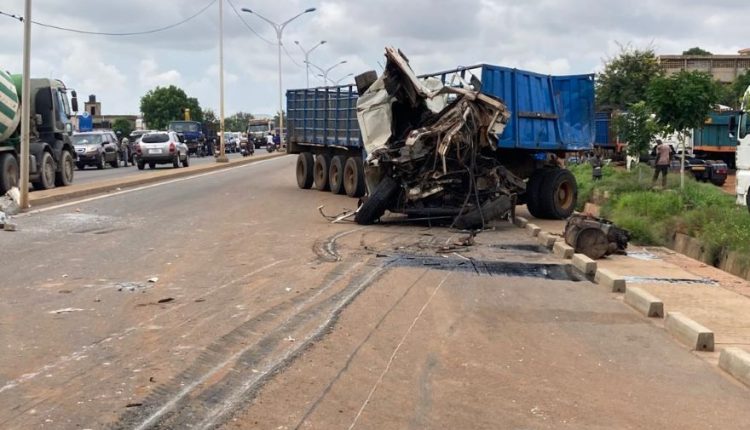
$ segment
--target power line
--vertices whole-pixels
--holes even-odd
[[[284,51],[289,58],[296,66],[301,67],[302,67],[302,65],[296,62],[294,58],[291,55],[286,48],[286,47],[282,42],[282,47]]]
[[[32,20],[31,22],[39,26],[73,33],[91,35],[116,36],[130,36],[151,34],[168,30],[186,23],[190,21],[205,12],[208,8],[214,4],[218,0],[211,0],[210,2],[196,13],[181,21],[167,26],[149,30],[136,32],[128,32],[120,33],[104,32],[90,31],[71,28],[48,24]],[[16,15],[7,13],[0,11],[0,15],[6,16],[18,20],[22,22],[24,18]]]
[[[275,44],[262,36],[256,31],[247,23],[239,12],[234,5],[231,0],[227,0],[227,1],[231,7],[235,14],[249,30],[253,33],[259,38],[270,45],[274,45]]]

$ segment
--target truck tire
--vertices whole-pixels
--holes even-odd
[[[310,189],[312,186],[314,181],[313,172],[313,168],[314,160],[313,155],[309,152],[300,152],[297,158],[296,171],[297,185],[302,189]]]
[[[354,157],[349,157],[346,161],[344,166],[343,179],[344,188],[346,193],[349,197],[362,197],[365,193],[365,184],[363,168],[361,157],[356,156]]]
[[[541,218],[554,219],[566,219],[574,212],[577,201],[578,190],[577,183],[573,174],[568,169],[550,169],[545,172],[543,181],[539,191],[539,196],[538,203],[541,209]]]
[[[19,183],[19,169],[18,162],[13,154],[9,153],[0,154],[0,195],[4,195],[9,190],[14,187],[18,187]]]
[[[364,201],[355,214],[355,221],[361,225],[371,225],[381,217],[397,195],[399,190],[398,184],[394,179],[389,176],[385,176],[377,185],[370,196]]]
[[[526,187],[526,194],[525,198],[528,210],[531,215],[536,218],[544,218],[540,203],[540,190],[545,176],[546,170],[541,169],[534,171],[534,172],[527,182]]]
[[[34,189],[42,190],[51,189],[55,187],[56,166],[53,158],[50,153],[45,151],[42,156],[39,176],[37,180],[33,182]]]
[[[318,154],[315,158],[314,166],[313,170],[314,182],[315,188],[320,191],[326,191],[330,190],[328,178],[329,167],[331,163],[331,157],[326,154]]]
[[[72,155],[68,150],[63,150],[61,154],[60,168],[58,172],[56,172],[55,182],[56,186],[67,186],[72,184],[73,180],[75,167],[74,166],[74,160]]]
[[[337,155],[332,158],[331,163],[329,169],[329,183],[331,192],[335,194],[344,194],[345,190],[343,182],[344,171],[345,157],[340,155]]]

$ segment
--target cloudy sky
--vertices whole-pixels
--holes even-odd
[[[747,29],[750,6],[748,0],[630,0],[289,0],[224,0],[226,115],[236,112],[273,113],[277,105],[277,49],[251,32],[232,10],[231,4],[256,10],[273,21],[283,21],[311,6],[318,11],[302,16],[287,27],[282,38],[289,55],[283,54],[284,89],[305,87],[304,59],[294,40],[309,48],[321,40],[329,42],[313,51],[310,61],[324,68],[346,59],[347,63],[331,71],[330,79],[381,67],[384,45],[396,46],[406,53],[418,74],[484,62],[555,74],[591,73],[601,68],[602,60],[617,53],[619,42],[639,47],[653,46],[659,54],[677,53],[696,45],[717,53],[733,53],[750,45]],[[140,97],[155,86],[175,84],[199,100],[203,107],[218,110],[218,0],[214,0],[207,11],[183,26],[155,34],[126,37],[83,35],[35,26],[32,32],[32,75],[61,78],[81,95],[96,94],[105,114],[138,114]],[[212,0],[33,0],[33,20],[88,31],[133,32],[166,26],[186,18],[208,5]],[[0,15],[3,38],[0,47],[0,68],[16,73],[21,71],[22,23]],[[266,39],[275,43],[275,33],[269,25],[252,15],[240,12],[248,25]],[[22,15],[24,0],[0,0],[0,12]],[[311,85],[322,84],[316,72],[311,74]]]

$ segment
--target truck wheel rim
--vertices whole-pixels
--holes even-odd
[[[563,208],[568,208],[572,204],[574,196],[573,195],[573,188],[571,184],[567,181],[560,184],[556,193],[556,200],[557,198],[558,207]]]
[[[74,173],[74,164],[72,158],[66,158],[64,163],[63,166],[63,171],[62,173],[67,182],[72,182],[72,180]]]
[[[55,169],[53,163],[49,162],[45,164],[44,168],[44,172],[47,182],[50,183],[54,181]]]
[[[354,189],[355,175],[354,169],[349,168],[345,168],[344,173],[344,177],[345,185],[350,189]]]

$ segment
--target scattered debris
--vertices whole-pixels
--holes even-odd
[[[84,309],[78,308],[64,308],[62,309],[54,310],[49,312],[49,314],[60,314],[67,313],[84,311]]]
[[[4,213],[8,217],[15,215],[21,212],[20,203],[20,190],[16,187],[12,187],[4,196],[0,197],[0,212]]]
[[[197,298],[199,299],[195,299],[194,302],[198,303],[205,302],[205,299],[203,298]]]
[[[143,403],[129,403],[124,407],[128,408],[139,407],[143,406]]]
[[[337,223],[350,218],[355,215],[356,211],[346,210],[335,216],[327,215],[323,210],[325,206],[319,206],[318,209],[321,215],[326,219],[332,223]]]
[[[153,383],[157,382],[156,381],[154,377],[149,377],[149,382]]]
[[[154,283],[158,282],[159,278],[157,277],[153,277],[147,280],[149,281],[146,281],[150,283]]]
[[[61,289],[63,290],[59,290],[58,293],[63,294],[68,294],[72,293],[72,290],[66,289]]]
[[[387,210],[436,223],[443,223],[463,229],[483,229],[491,219],[512,218],[517,195],[525,191],[525,182],[503,167],[494,155],[498,136],[502,133],[510,117],[509,111],[501,100],[480,92],[480,83],[475,79],[470,83],[460,80],[458,86],[446,85],[436,78],[419,79],[411,69],[405,56],[395,48],[386,48],[387,63],[383,75],[365,88],[357,88],[361,95],[357,101],[358,120],[368,155],[365,165],[365,175],[369,193],[355,214],[355,222],[365,225],[375,223]]]
[[[3,229],[4,231],[13,232],[17,230],[17,226],[16,224],[9,221],[5,221],[3,225]]]
[[[158,300],[157,304],[158,303],[160,304],[167,303],[174,301],[174,298],[170,297]]]
[[[563,236],[566,243],[574,248],[576,253],[582,253],[593,259],[598,259],[611,254],[624,254],[630,239],[630,233],[626,230],[620,228],[614,225],[611,221],[586,214],[575,214],[568,219]]]
[[[285,340],[291,342],[295,342],[296,339],[292,338],[294,337],[289,336],[288,337],[283,340]]]
[[[125,283],[121,283],[115,284],[119,291],[125,291],[134,292],[137,290],[142,290],[148,288],[148,286],[143,283],[133,282],[123,282]]]

